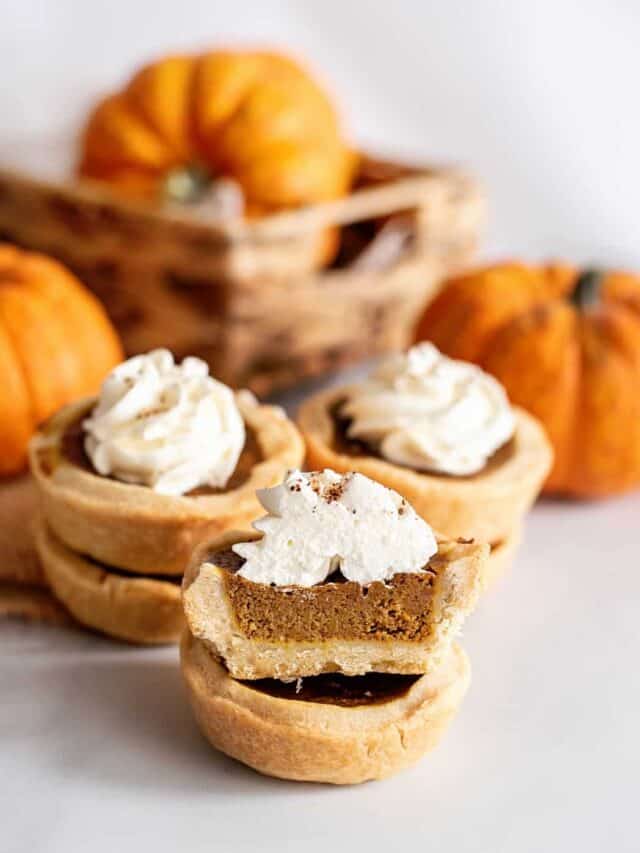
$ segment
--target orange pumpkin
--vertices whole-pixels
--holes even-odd
[[[0,245],[0,475],[15,474],[26,466],[27,445],[37,426],[59,408],[74,399],[95,392],[104,377],[123,357],[119,341],[100,303],[60,264],[42,255],[27,253],[7,245]]]
[[[449,356],[477,363],[503,383],[511,400],[539,418],[545,426],[555,450],[555,462],[544,491],[582,497],[598,497],[620,492],[640,484],[640,276],[620,272],[580,274],[572,267],[557,265],[534,267],[516,263],[507,263],[468,273],[451,280],[426,311],[417,328],[417,340],[429,339]]]
[[[124,89],[100,102],[90,118],[84,134],[80,175],[111,183],[128,193],[144,197],[193,200],[205,190],[207,181],[222,176],[233,178],[243,187],[247,215],[256,216],[276,210],[339,197],[347,192],[353,174],[354,156],[343,140],[335,110],[329,98],[304,69],[287,57],[267,52],[219,51],[197,56],[170,56],[141,69]]]

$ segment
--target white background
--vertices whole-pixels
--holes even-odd
[[[287,46],[308,57],[340,95],[344,113],[357,141],[376,149],[395,150],[423,158],[468,164],[484,180],[493,204],[489,252],[537,257],[561,254],[581,260],[640,266],[638,211],[640,196],[640,92],[640,4],[635,0],[414,0],[299,0],[260,2],[205,0],[2,0],[0,34],[0,130],[4,139],[36,133],[54,135],[76,129],[95,95],[118,85],[139,63],[168,49],[188,49],[215,43],[249,41]]]
[[[343,790],[268,781],[210,751],[195,729],[181,691],[174,650],[135,651],[84,635],[5,625],[0,630],[0,850],[12,853],[201,850],[325,850],[542,851],[637,851],[640,687],[638,496],[603,505],[541,504],[530,517],[525,543],[512,573],[480,606],[464,635],[475,673],[471,691],[445,743],[418,767],[388,782]],[[640,131],[640,6],[631,0],[570,2],[355,2],[330,0],[251,3],[178,1],[2,0],[0,25],[0,142],[5,148],[35,136],[53,139],[73,132],[94,95],[119,83],[139,61],[167,50],[243,39],[294,47],[314,63],[339,93],[354,136],[367,146],[433,160],[465,163],[484,180],[492,205],[487,255],[555,256],[639,267]]]

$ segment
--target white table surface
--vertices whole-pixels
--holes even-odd
[[[289,783],[265,778],[211,750],[195,726],[181,685],[176,649],[137,650],[76,631],[8,623],[0,624],[0,850],[7,853],[48,853],[134,851],[279,851],[300,845],[306,851],[415,849],[461,851],[638,851],[640,842],[634,830],[640,765],[640,702],[638,606],[640,599],[639,495],[598,504],[540,503],[528,518],[525,541],[510,574],[487,595],[467,624],[462,641],[472,658],[473,682],[460,713],[440,747],[414,768],[390,780],[349,788]]]

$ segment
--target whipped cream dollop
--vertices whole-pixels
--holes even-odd
[[[512,437],[515,429],[515,419],[505,391],[498,381],[474,365],[445,357],[431,343],[422,343],[410,349],[407,353],[392,356],[382,362],[371,378],[354,389],[340,409],[340,415],[351,420],[347,435],[365,441],[385,458],[395,463],[419,470],[426,470],[454,475],[471,475],[481,470],[492,455]]]
[[[363,584],[387,580],[397,573],[420,573],[437,550],[437,543],[430,527],[399,494],[358,473],[339,474],[327,468],[321,472],[304,473],[296,470],[289,473],[282,484],[270,489],[259,490],[257,494],[268,515],[255,522],[253,527],[264,534],[259,541],[235,544],[232,549],[246,561],[239,571],[240,575],[252,581],[265,584],[311,586],[322,582],[338,568],[346,579]]]
[[[96,471],[128,483],[145,485],[162,494],[180,495],[200,486],[224,487],[235,468],[245,441],[244,421],[236,404],[232,390],[209,375],[208,365],[200,359],[188,356],[178,365],[169,350],[159,349],[146,354],[134,357],[117,366],[103,383],[98,403],[83,424],[85,449]]]

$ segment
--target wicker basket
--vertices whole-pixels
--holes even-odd
[[[71,268],[104,302],[130,354],[166,345],[179,357],[192,353],[208,360],[215,375],[233,386],[248,386],[261,395],[374,354],[406,346],[417,313],[435,292],[442,277],[471,258],[485,213],[482,196],[475,182],[459,171],[412,168],[364,157],[357,186],[348,198],[249,222],[214,223],[187,209],[158,209],[121,200],[96,184],[69,185],[36,179],[10,170],[0,170],[0,238],[54,255]],[[320,236],[339,226],[341,242],[337,258],[331,268],[315,271]]]

